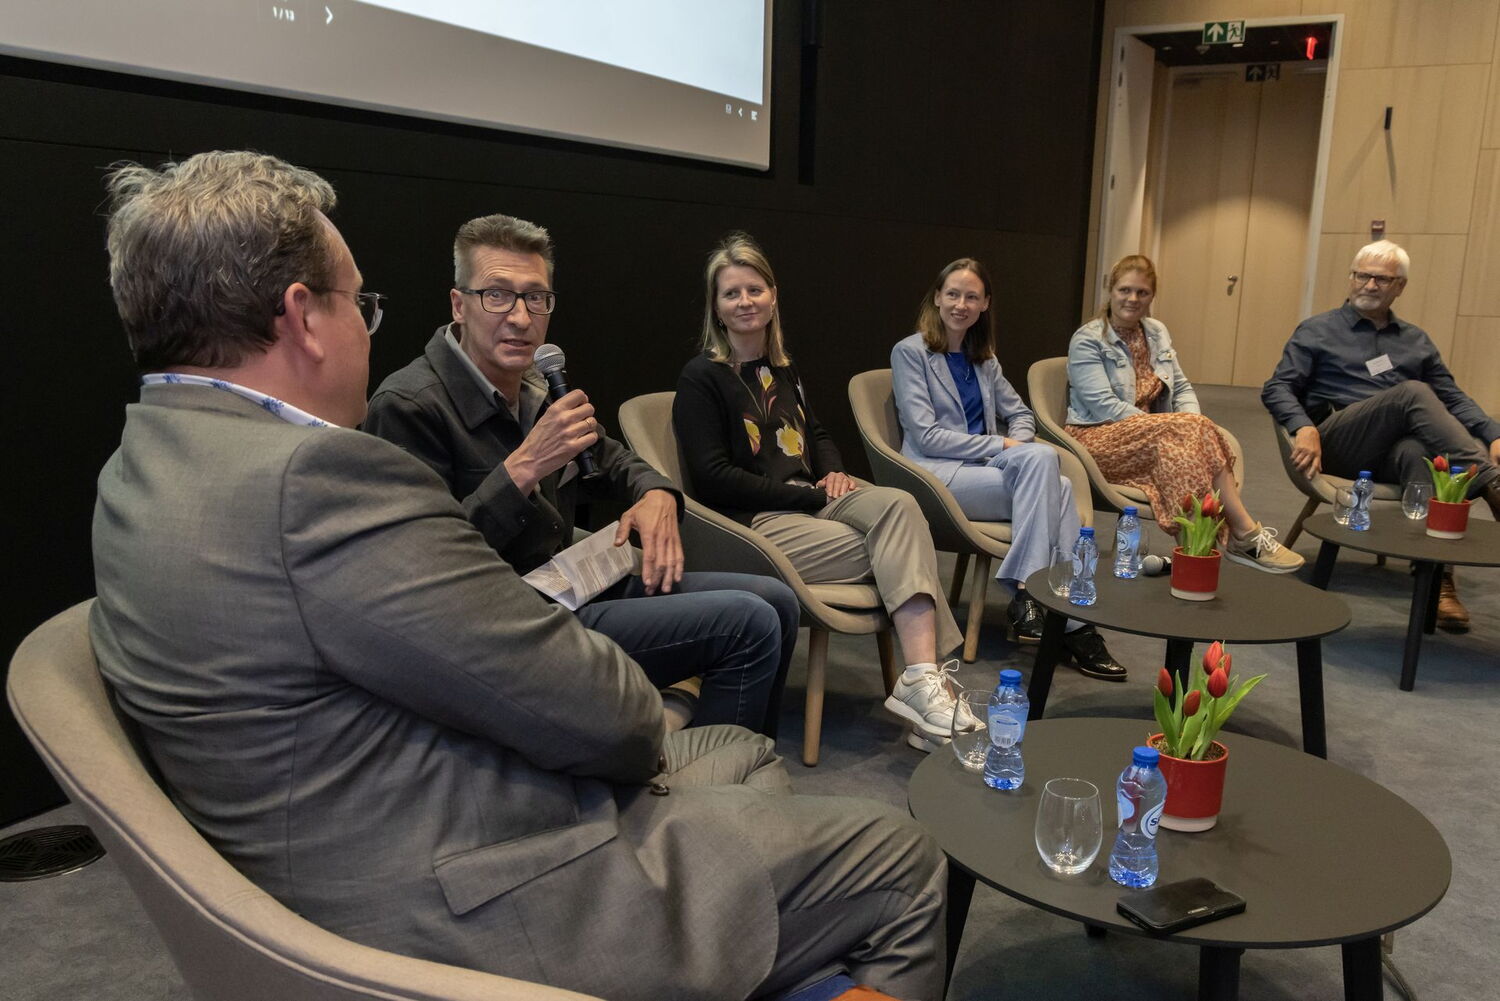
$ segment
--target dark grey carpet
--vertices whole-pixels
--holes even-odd
[[[1485,762],[1500,724],[1500,609],[1495,570],[1465,571],[1460,584],[1476,626],[1468,635],[1437,634],[1426,641],[1415,692],[1402,694],[1396,685],[1410,591],[1407,565],[1395,561],[1381,569],[1367,556],[1351,554],[1340,561],[1332,586],[1351,603],[1352,625],[1324,642],[1329,758],[1385,785],[1424,811],[1444,834],[1454,858],[1453,888],[1434,911],[1396,936],[1395,960],[1424,1001],[1491,998],[1500,975],[1494,944],[1500,894],[1500,788]],[[186,990],[109,858],[79,873],[29,884],[0,884],[0,997],[8,1001],[77,998],[99,1001],[184,998]],[[1196,992],[1196,955],[1186,948],[1120,935],[1088,940],[1079,926],[980,887],[976,892],[951,996],[956,1001],[1002,998],[1190,999]],[[873,639],[832,640],[822,759],[815,770],[800,766],[800,650],[781,747],[800,792],[866,795],[905,807],[905,783],[919,759],[881,708],[882,695]],[[1269,422],[1252,390],[1199,386],[1206,412],[1240,436],[1249,472],[1246,494],[1252,513],[1284,531],[1303,501],[1282,473]],[[1125,685],[1098,683],[1061,667],[1049,701],[1048,714],[1150,717],[1149,689],[1162,658],[1161,642],[1110,633],[1110,646],[1133,674]],[[1297,747],[1300,730],[1293,649],[1292,647],[1236,647],[1237,670],[1272,675],[1236,713],[1229,729]],[[1339,950],[1251,951],[1243,959],[1241,996],[1247,999],[1334,999],[1342,996]],[[1003,598],[992,588],[980,661],[961,670],[963,683],[989,686],[1002,666],[1029,670],[1030,655],[1003,641]],[[82,821],[69,807],[17,827]],[[1312,562],[1317,542],[1307,537],[1296,548]],[[1152,551],[1164,552],[1165,539],[1157,532]]]

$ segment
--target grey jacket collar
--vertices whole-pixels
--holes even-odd
[[[510,414],[497,389],[481,381],[482,375],[454,351],[448,341],[448,335],[453,324],[449,323],[439,327],[424,349],[424,356],[453,402],[466,428],[472,431],[498,413]],[[529,369],[521,384],[519,407],[522,430],[528,429],[540,411],[545,395],[534,383]]]

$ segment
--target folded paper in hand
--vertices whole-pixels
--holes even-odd
[[[522,580],[573,612],[637,569],[640,551],[629,545],[614,546],[614,538],[620,522],[616,521],[559,553],[552,559],[524,576]]]

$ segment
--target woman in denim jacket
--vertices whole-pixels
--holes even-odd
[[[1069,400],[1067,430],[1089,450],[1107,480],[1144,491],[1162,529],[1175,537],[1178,528],[1172,520],[1184,495],[1217,490],[1224,505],[1227,531],[1225,557],[1266,572],[1285,573],[1300,568],[1304,559],[1275,542],[1275,530],[1263,526],[1247,512],[1232,475],[1233,453],[1220,428],[1202,414],[1196,395],[1178,361],[1165,325],[1147,315],[1158,284],[1153,263],[1143,255],[1129,255],[1116,263],[1110,274],[1107,297],[1097,317],[1073,333],[1068,352]]]

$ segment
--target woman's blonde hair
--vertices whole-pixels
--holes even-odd
[[[1096,316],[1106,327],[1111,325],[1110,310],[1113,290],[1125,273],[1132,271],[1141,271],[1150,285],[1154,296],[1157,291],[1157,275],[1152,261],[1144,255],[1135,254],[1123,257],[1112,268],[1104,290],[1104,299]]]
[[[732,348],[716,310],[717,276],[725,268],[732,266],[750,267],[758,273],[773,292],[776,288],[775,278],[765,254],[747,233],[736,231],[726,235],[709,255],[705,271],[705,305],[701,348],[713,362],[729,363],[733,356]],[[766,355],[771,364],[782,367],[791,363],[785,348],[779,314],[774,308],[766,332]]]
[[[924,343],[928,350],[937,353],[945,353],[949,350],[947,336],[936,301],[949,276],[959,271],[968,271],[974,274],[983,287],[984,295],[988,298],[992,295],[990,278],[984,266],[976,259],[966,257],[955,260],[943,268],[921,302],[916,322],[916,330],[922,334]],[[966,331],[962,344],[965,355],[972,363],[980,363],[995,356],[994,334],[990,311],[986,309],[978,315],[973,325]]]

